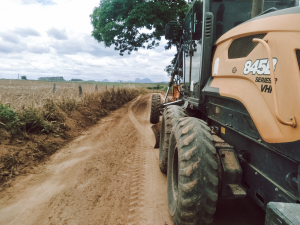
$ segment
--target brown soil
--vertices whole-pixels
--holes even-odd
[[[0,224],[118,224],[130,224],[169,225],[173,223],[168,213],[167,200],[167,180],[165,175],[160,172],[158,165],[158,149],[153,148],[155,141],[149,121],[151,95],[145,95],[134,100],[115,111],[109,116],[101,120],[98,124],[86,131],[82,132],[80,136],[52,155],[49,161],[34,168],[35,174],[28,174],[19,176],[12,182],[11,186],[0,192]],[[220,203],[217,212],[215,225],[232,224],[263,224],[263,213],[258,209],[252,207],[253,203],[242,200],[232,202]]]
[[[59,109],[60,114],[65,120],[65,121],[56,125],[55,133],[53,132],[46,134],[39,135],[35,134],[23,134],[11,136],[3,129],[0,130],[0,157],[2,161],[6,159],[7,163],[14,163],[11,169],[5,169],[3,161],[0,165],[0,191],[1,191],[10,186],[15,177],[20,174],[33,173],[38,172],[36,167],[42,163],[46,162],[51,155],[79,135],[89,127],[94,125],[91,119],[77,111],[73,111],[68,115]]]

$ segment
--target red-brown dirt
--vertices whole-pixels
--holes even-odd
[[[56,133],[44,134],[25,134],[16,135],[13,137],[4,130],[0,130],[0,157],[7,156],[11,162],[14,157],[18,164],[10,170],[3,169],[0,173],[0,191],[1,191],[8,187],[18,174],[36,173],[36,166],[47,161],[49,155],[51,155],[59,149],[64,146],[73,139],[78,136],[89,127],[95,125],[88,118],[77,111],[73,111],[68,115],[60,110],[60,113],[63,117],[66,120],[57,127]],[[4,165],[0,164],[0,168]]]
[[[168,213],[167,200],[167,181],[166,176],[160,172],[158,165],[158,149],[153,148],[155,142],[149,121],[151,94],[140,96],[99,121],[97,125],[84,132],[77,138],[66,145],[50,157],[49,161],[35,168],[35,174],[27,174],[18,176],[4,191],[0,192],[0,224],[118,224],[129,224],[172,225],[173,223]],[[250,201],[246,200],[219,202],[214,225],[230,224],[237,225],[263,224],[264,213]]]

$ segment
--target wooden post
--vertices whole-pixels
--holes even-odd
[[[96,84],[95,89],[97,92],[98,90],[98,88]]]
[[[56,91],[56,83],[54,83],[53,86],[53,93],[57,92]]]
[[[78,89],[79,87],[79,95],[81,98],[82,94],[82,88],[80,84],[79,83]]]
[[[106,86],[106,92],[107,90],[107,84]]]

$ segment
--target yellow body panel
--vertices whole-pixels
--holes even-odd
[[[241,25],[224,34],[217,42],[217,49],[214,56],[212,68],[214,78],[210,86],[212,87],[219,88],[219,95],[239,100],[245,106],[254,122],[261,136],[266,142],[273,143],[291,142],[300,140],[300,73],[295,51],[300,48],[300,14],[291,14],[271,17],[252,21]],[[275,116],[274,110],[273,93],[262,92],[262,85],[272,85],[269,83],[256,82],[258,78],[270,78],[270,75],[261,75],[249,73],[248,76],[244,74],[245,63],[250,59],[253,64],[256,60],[268,58],[266,49],[262,44],[258,44],[248,56],[243,58],[228,59],[228,48],[234,39],[259,33],[268,33],[263,39],[268,41],[272,54],[272,58],[277,58],[277,62],[275,72],[278,101],[279,114],[282,119],[289,121],[291,116],[295,116],[297,123],[296,128],[284,125],[278,122]],[[217,72],[215,64],[218,60]]]
[[[173,87],[173,96],[172,101],[177,101],[178,100],[180,96],[180,92],[178,90],[182,85],[183,84],[179,85],[174,84]]]
[[[259,33],[263,33],[266,31],[292,32],[299,32],[299,27],[300,15],[298,14],[290,14],[286,15],[274,16],[248,22],[240,25],[232,29],[223,35],[218,39],[217,44],[218,45],[227,40],[233,38],[235,39],[239,37],[246,36]]]

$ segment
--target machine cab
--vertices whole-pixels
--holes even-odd
[[[195,0],[190,7],[186,16],[185,20],[182,25],[183,33],[181,44],[182,50],[180,55],[181,59],[179,65],[183,71],[181,83],[183,83],[183,98],[188,101],[196,107],[204,101],[204,95],[202,91],[211,76],[212,55],[214,50],[213,44],[225,33],[235,27],[251,19],[252,6],[253,0]],[[274,11],[299,5],[299,1],[295,0],[264,0],[263,13],[266,13]],[[172,38],[172,27],[168,25],[166,28],[169,28],[167,32],[166,38]]]

